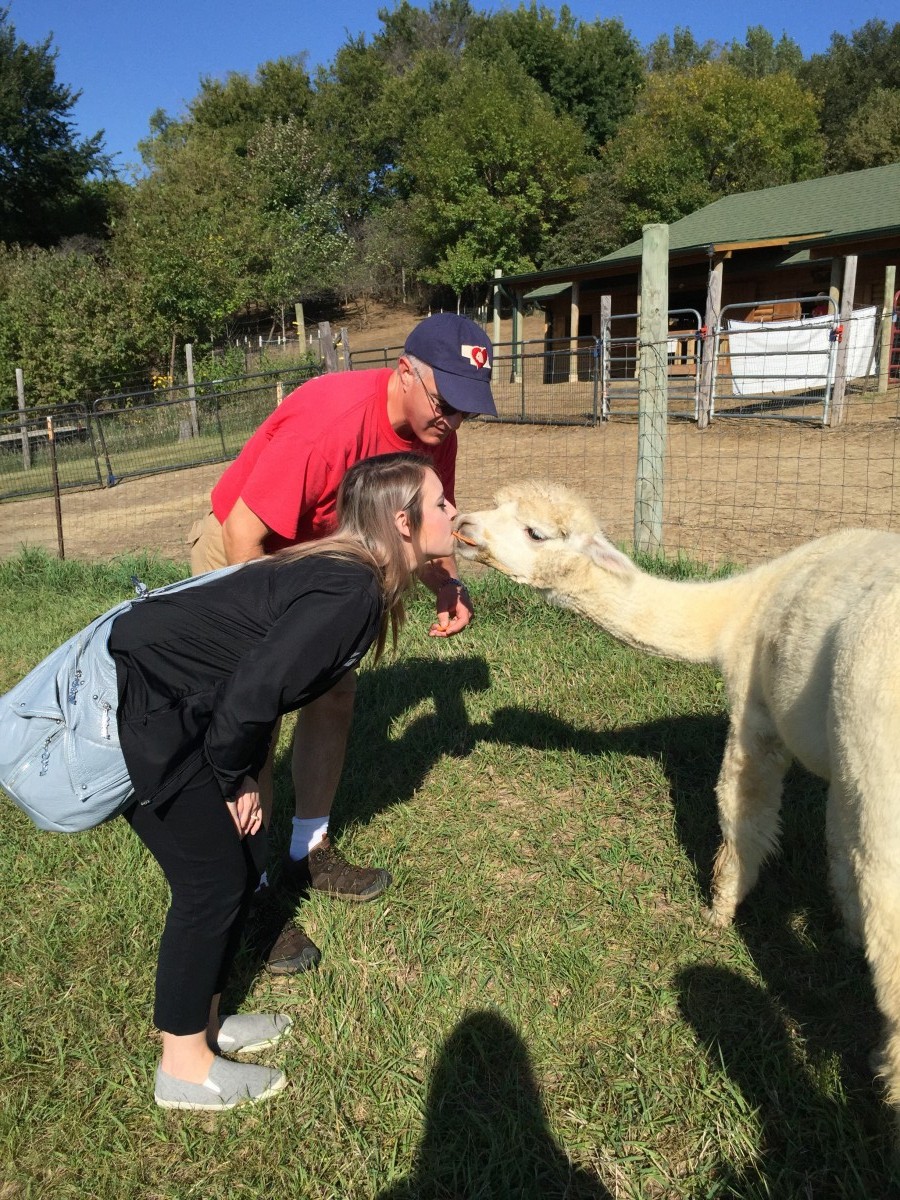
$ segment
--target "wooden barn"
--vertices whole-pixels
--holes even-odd
[[[896,305],[896,265],[900,259],[900,163],[728,196],[669,226],[669,326],[673,334],[684,331],[687,349],[692,329],[712,329],[726,310],[750,321],[807,316],[824,312],[840,313],[842,301],[854,309],[872,305],[889,313]],[[519,340],[517,316],[529,302],[545,309],[547,342],[600,336],[603,316],[611,317],[619,337],[635,333],[640,288],[641,242],[636,241],[596,261],[562,268],[496,277],[495,283],[513,301],[513,342]]]

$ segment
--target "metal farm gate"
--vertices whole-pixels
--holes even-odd
[[[602,415],[605,420],[611,415],[637,415],[640,384],[639,372],[640,354],[638,331],[639,314],[631,313],[612,316],[604,321],[600,341]],[[694,420],[698,416],[704,332],[699,312],[688,308],[668,310],[667,352],[668,406],[670,416],[686,416]]]
[[[843,335],[836,303],[832,298],[820,295],[765,301],[754,301],[724,306],[712,335],[713,369],[709,416],[761,416],[827,424],[834,385],[838,346]]]

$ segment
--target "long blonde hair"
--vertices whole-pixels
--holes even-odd
[[[407,560],[405,544],[395,523],[396,512],[406,511],[412,532],[418,532],[422,523],[422,489],[427,470],[433,470],[431,462],[423,456],[407,452],[397,452],[364,459],[350,468],[342,479],[337,496],[338,527],[333,535],[317,541],[287,548],[273,555],[274,561],[287,562],[310,556],[323,554],[364,563],[374,569],[381,586],[384,608],[375,648],[375,662],[381,656],[390,626],[394,647],[405,618],[404,597],[412,586],[413,572]]]

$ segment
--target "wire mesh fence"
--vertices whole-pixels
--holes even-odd
[[[317,371],[295,371],[287,376],[271,373],[230,380],[103,397],[91,403],[0,413],[0,501],[52,491],[47,417],[53,420],[58,480],[62,489],[115,485],[128,478],[223,462],[235,456],[255,429],[275,407],[281,397]]]
[[[845,423],[832,429],[811,421],[776,419],[762,409],[752,420],[714,420],[705,430],[689,419],[693,398],[671,402],[673,370],[694,379],[696,351],[687,328],[677,345],[670,334],[660,351],[668,366],[670,398],[663,469],[663,546],[668,554],[682,553],[710,563],[752,563],[826,530],[851,525],[898,526],[900,388],[878,392],[866,375],[850,390]],[[131,397],[107,397],[91,406],[65,406],[53,411],[65,555],[96,559],[146,549],[184,562],[187,529],[208,507],[209,491],[231,457],[299,379],[258,376],[242,382],[230,380],[148,396],[144,404]],[[613,539],[629,545],[633,538],[638,444],[637,408],[614,391],[604,419],[603,362],[593,338],[549,344],[541,341],[496,347],[493,385],[499,417],[466,422],[459,434],[457,501],[466,508],[487,504],[496,490],[510,479],[532,477],[561,481],[589,497]],[[46,429],[47,411],[0,416],[0,556],[15,553],[23,543],[60,551]],[[634,388],[627,376],[610,382]]]

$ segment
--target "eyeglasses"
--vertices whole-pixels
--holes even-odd
[[[412,368],[431,404],[437,414],[446,419],[459,416],[463,421],[469,418],[472,414],[464,412],[447,403],[439,394],[431,392],[425,384],[417,367]]]

